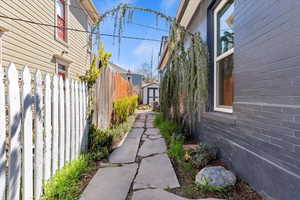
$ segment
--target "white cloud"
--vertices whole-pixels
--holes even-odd
[[[140,58],[140,56],[144,58],[150,58],[152,54],[152,50],[154,56],[158,54],[159,44],[149,41],[143,41],[133,50],[133,54],[136,56],[139,56]]]
[[[162,10],[167,10],[171,8],[178,0],[162,0],[161,5],[160,6]]]

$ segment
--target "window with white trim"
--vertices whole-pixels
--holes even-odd
[[[69,74],[69,69],[72,62],[72,61],[63,56],[55,54],[53,57],[54,57],[55,61],[56,72],[58,75],[63,77],[63,79],[67,78]]]
[[[234,0],[222,0],[219,4],[214,11],[214,110],[217,111],[232,113],[232,109],[234,92],[234,83],[233,72],[234,62],[233,58],[234,48]]]
[[[56,26],[58,26],[58,28],[56,28],[56,38],[62,41],[67,42],[67,32],[68,16],[68,0],[56,0]]]

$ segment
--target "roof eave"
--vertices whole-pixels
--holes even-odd
[[[100,14],[97,9],[93,1],[91,0],[80,0],[80,2],[83,7],[88,14],[91,19],[95,25],[96,22],[97,23],[100,17]]]

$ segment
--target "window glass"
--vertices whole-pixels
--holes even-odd
[[[66,67],[63,65],[59,64],[57,65],[58,75],[63,77],[65,80],[66,74]]]
[[[233,70],[233,54],[230,55],[221,60],[217,62],[217,73],[218,99],[218,105],[221,106],[232,106],[233,104],[233,78],[232,74]]]
[[[220,55],[233,48],[234,42],[234,33],[233,29],[234,25],[234,19],[233,15],[234,7],[234,2],[233,0],[229,0],[222,9],[218,12],[217,17],[217,41],[218,46],[217,51],[218,49],[218,55]]]
[[[65,11],[64,7],[65,9],[64,1],[60,0],[56,0],[56,4],[57,14],[58,16],[64,19],[65,12],[64,9]]]

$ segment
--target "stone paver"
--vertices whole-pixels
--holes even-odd
[[[125,165],[121,167],[117,167],[103,168],[98,171],[89,184],[82,195],[80,200],[101,200],[99,199],[108,200],[125,200],[129,191],[132,182],[136,173],[139,164],[131,164],[129,165]]]
[[[167,149],[165,141],[162,137],[159,129],[153,127],[153,121],[155,117],[155,114],[151,112],[140,112],[137,117],[132,129],[121,146],[113,151],[109,158],[109,163],[106,168],[100,168],[84,191],[80,199],[81,200],[126,200],[130,189],[136,190],[133,193],[132,200],[190,200],[162,190],[164,189],[180,187],[178,180],[170,160],[166,153]],[[136,161],[136,157],[137,153],[142,158],[139,165]],[[139,147],[141,139],[145,142]],[[132,182],[134,187],[130,188],[132,184]],[[209,200],[216,200],[214,199],[206,199]]]
[[[170,160],[166,154],[160,154],[152,157],[149,157],[142,159],[138,173],[134,182],[133,189],[157,188],[165,189],[168,188],[175,188],[180,186],[177,177],[170,161]]]
[[[134,192],[132,199],[133,200],[189,200],[191,199],[184,198],[163,190],[161,189],[145,189],[147,190],[142,190]],[[201,200],[217,200],[219,199],[209,198],[207,199],[198,199]]]
[[[136,121],[133,125],[133,127],[141,128],[145,127],[145,123],[144,122]]]
[[[139,153],[138,151],[138,156],[144,157],[149,156],[155,154],[165,153],[167,150],[166,144],[164,139],[163,138],[159,138],[161,139],[151,140],[149,139],[145,141],[141,147],[140,148]]]
[[[153,123],[149,122],[147,122],[146,125],[147,128],[154,128],[154,127]]]
[[[148,128],[145,133],[145,135],[149,135],[147,136],[154,135],[160,135],[160,130],[157,128]]]
[[[133,128],[130,133],[129,133],[122,146],[114,150],[109,157],[109,162],[112,163],[131,163],[135,162],[136,157],[139,146],[140,140],[143,133],[144,129],[138,128]]]

